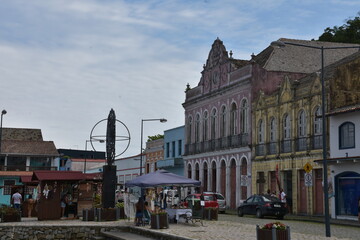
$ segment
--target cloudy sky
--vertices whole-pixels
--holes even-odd
[[[218,37],[223,41],[228,51],[233,50],[233,58],[248,59],[252,53],[257,54],[273,41],[283,37],[309,40],[313,38],[317,39],[326,27],[340,26],[349,18],[354,18],[360,10],[360,1],[356,0],[217,0],[170,0],[166,1],[86,0],[0,0],[0,110],[6,109],[8,113],[3,118],[3,127],[26,128],[37,128],[42,130],[44,141],[54,141],[56,148],[84,149],[93,127],[97,122],[107,117],[111,108],[115,110],[117,118],[127,126],[131,135],[130,147],[121,157],[126,157],[140,153],[140,137],[141,119],[166,118],[168,123],[152,122],[144,122],[144,138],[184,124],[184,111],[182,107],[185,97],[184,91],[187,83],[193,86],[198,84],[202,67],[206,60],[213,41]],[[123,130],[118,130],[117,135],[124,135]],[[100,125],[95,131],[102,131]]]

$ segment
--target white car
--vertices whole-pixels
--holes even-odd
[[[219,212],[221,213],[225,213],[226,209],[226,201],[223,195],[219,193],[209,192],[204,192],[204,194],[211,194],[215,195],[217,201],[219,205]]]

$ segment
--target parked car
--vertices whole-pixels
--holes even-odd
[[[181,204],[182,206],[187,207],[188,207],[188,202],[191,201],[193,200],[191,199],[201,200],[201,195],[203,195],[203,199],[205,203],[204,207],[206,208],[210,207],[215,208],[219,208],[219,205],[216,199],[215,195],[211,194],[202,194],[194,193],[196,194],[191,194],[187,196]]]
[[[265,216],[275,216],[279,219],[283,219],[285,215],[288,211],[286,203],[281,202],[279,198],[269,195],[252,195],[239,206],[237,212],[238,212],[238,216],[241,217],[244,215],[255,215],[259,218],[263,218]]]
[[[221,213],[225,213],[226,209],[226,202],[225,198],[222,194],[218,193],[210,192],[204,192],[204,194],[211,194],[215,195],[217,201],[219,205],[219,212]]]

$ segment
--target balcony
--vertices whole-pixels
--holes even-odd
[[[269,142],[271,143],[267,143],[267,153],[270,155],[274,155],[278,153],[277,148],[278,143],[276,142]]]
[[[256,156],[264,156],[265,154],[265,144],[259,144],[255,146],[255,152]]]
[[[281,153],[288,153],[292,152],[292,140],[282,140],[281,143]]]
[[[308,147],[307,140],[309,138],[303,137],[299,138],[298,137],[295,141],[296,145],[296,151],[305,151],[309,149]]]
[[[247,134],[241,134],[237,135],[234,135],[206,141],[197,143],[187,144],[185,146],[185,155],[191,155],[203,153],[208,152],[217,151],[227,149],[235,148],[244,147],[248,146],[248,142],[249,135]]]
[[[52,170],[56,171],[57,169],[57,167],[45,166],[33,166],[15,165],[10,165],[6,166],[0,166],[0,171],[29,171],[46,170]]]

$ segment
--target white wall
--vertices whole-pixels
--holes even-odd
[[[358,111],[356,112],[346,113],[333,116],[330,117],[330,152],[330,156],[331,158],[335,158],[346,157],[346,153],[347,153],[349,157],[354,156],[360,156],[360,112]],[[355,148],[347,149],[339,149],[339,126],[345,122],[351,122],[355,124]]]

